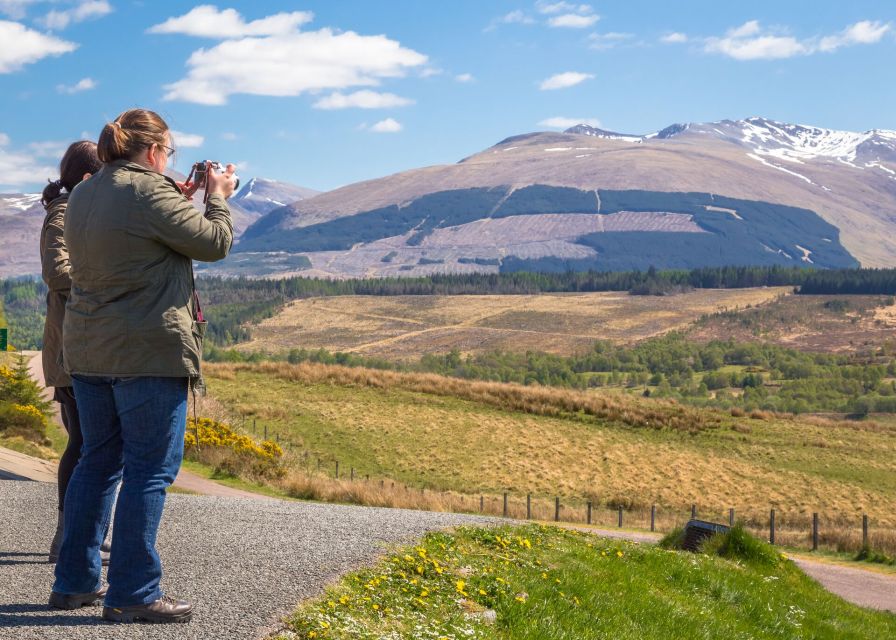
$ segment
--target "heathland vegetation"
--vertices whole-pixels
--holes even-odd
[[[289,494],[387,505],[412,504],[421,490],[431,497],[430,506],[478,511],[478,495],[485,495],[493,513],[503,492],[509,492],[516,515],[530,493],[538,504],[538,517],[552,517],[554,495],[563,498],[563,518],[584,521],[586,501],[591,501],[609,524],[609,509],[626,508],[630,524],[647,525],[645,509],[658,504],[665,528],[681,522],[696,502],[702,515],[727,518],[727,508],[737,508],[738,518],[764,528],[770,506],[778,509],[778,525],[793,532],[779,535],[779,541],[806,544],[812,512],[821,512],[828,547],[859,551],[858,528],[862,511],[871,515],[873,545],[893,553],[896,543],[891,532],[896,523],[885,507],[896,495],[893,452],[896,445],[895,427],[880,423],[797,418],[760,411],[745,415],[691,407],[669,400],[634,398],[614,391],[570,390],[317,364],[209,364],[207,376],[211,395],[239,429],[266,433],[286,447],[290,471],[277,485]],[[337,462],[344,482],[332,483]]]

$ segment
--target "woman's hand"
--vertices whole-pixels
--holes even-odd
[[[209,166],[207,176],[207,185],[206,189],[208,194],[220,194],[226,199],[233,195],[235,188],[235,182],[234,175],[236,167],[232,164],[227,164],[224,173],[216,173],[213,167]]]

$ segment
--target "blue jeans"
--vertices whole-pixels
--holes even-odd
[[[64,536],[55,572],[54,591],[66,594],[94,592],[101,587],[101,562],[99,550],[110,517],[116,484],[122,479],[115,515],[108,579],[109,587],[105,599],[106,606],[118,607],[145,604],[160,598],[161,563],[155,548],[157,533],[165,501],[165,490],[174,481],[182,461],[186,423],[188,378],[148,377],[114,378],[74,375],[73,383],[84,440],[80,457],[65,495]]]

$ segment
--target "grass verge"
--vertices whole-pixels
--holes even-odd
[[[570,530],[536,525],[489,528],[464,527],[452,532],[430,533],[415,547],[397,548],[376,565],[347,575],[318,598],[302,604],[277,638],[366,639],[430,638],[434,640],[465,638],[498,639],[664,638],[793,638],[836,639],[892,637],[896,630],[896,615],[861,609],[833,596],[776,553],[769,559],[724,558],[675,552],[601,538]]]

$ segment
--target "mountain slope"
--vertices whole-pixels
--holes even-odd
[[[238,192],[231,200],[237,204],[245,211],[261,215],[266,214],[273,210],[320,194],[320,192],[308,188],[296,186],[288,183],[261,178],[251,178]]]
[[[778,123],[758,118],[673,126],[642,136],[603,131],[580,125],[562,133],[537,133],[515,136],[453,165],[427,167],[350,185],[272,212],[249,228],[235,251],[307,252],[314,273],[333,275],[385,275],[398,270],[412,274],[440,271],[499,270],[522,242],[542,258],[555,258],[556,268],[615,268],[620,262],[594,260],[595,246],[579,239],[598,230],[595,219],[551,219],[550,203],[501,229],[490,227],[487,239],[482,235],[493,213],[480,202],[485,192],[501,193],[504,199],[518,190],[537,185],[572,188],[583,193],[635,191],[670,195],[652,197],[652,210],[639,209],[643,216],[612,232],[650,232],[661,222],[674,225],[661,236],[647,240],[689,244],[678,232],[710,232],[691,209],[675,208],[680,195],[691,193],[785,207],[774,216],[797,210],[808,211],[835,229],[822,232],[814,221],[803,240],[837,243],[866,266],[896,265],[896,242],[891,214],[896,214],[896,132],[876,130],[860,134]],[[803,231],[795,230],[786,248],[767,241],[779,231],[773,226],[757,237],[754,230],[746,232],[790,264],[814,262],[817,266],[836,266],[844,262],[818,263],[804,249],[816,251],[797,239]],[[454,257],[425,254],[416,224],[434,238],[454,232],[458,240]],[[730,259],[721,247],[693,246],[679,247],[690,260],[722,251],[723,255],[706,260],[706,265]],[[350,247],[315,244],[310,238],[341,234],[354,240]],[[603,253],[615,246],[619,255],[638,254],[638,242],[622,247],[601,236]],[[651,256],[658,266],[680,266],[681,260],[662,261],[662,251]],[[767,264],[769,256],[752,252],[750,262]],[[360,225],[367,229],[360,237],[352,234]],[[438,210],[426,211],[436,197]],[[551,224],[562,231],[552,236]],[[409,230],[401,225],[416,220]],[[584,213],[566,208],[562,213]],[[446,205],[454,213],[445,217]]]

